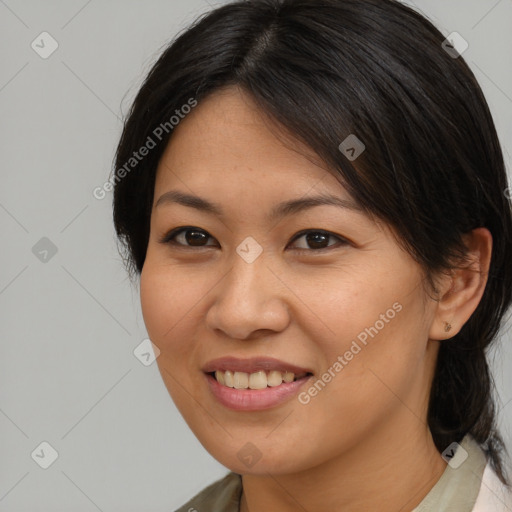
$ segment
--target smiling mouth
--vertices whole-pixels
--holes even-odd
[[[277,387],[283,384],[289,383],[311,376],[313,373],[307,372],[297,374],[287,371],[283,372],[275,370],[267,371],[262,370],[251,373],[232,371],[217,371],[207,373],[223,386],[236,389],[250,389],[255,390],[264,389],[268,387]]]

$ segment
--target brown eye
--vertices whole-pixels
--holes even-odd
[[[204,232],[200,231],[191,230],[183,231],[184,237],[187,243],[193,246],[200,246],[205,245],[209,237]]]
[[[211,245],[206,244],[210,238],[214,239],[205,231],[194,227],[181,227],[173,230],[164,236],[160,241],[160,242],[165,244],[170,243],[177,245],[188,247],[207,247]]]
[[[303,242],[302,246],[296,247],[300,250],[312,249],[315,250],[327,249],[335,245],[346,245],[348,242],[342,238],[329,232],[316,230],[311,230],[300,233],[293,241],[295,242],[304,238],[305,246]],[[335,239],[333,243],[329,243],[329,239]],[[339,244],[335,244],[337,240]]]
[[[328,249],[334,246],[340,246],[347,245],[349,242],[341,237],[330,232],[319,230],[309,230],[299,233],[292,242],[295,246],[294,249],[305,250],[320,251],[324,249]],[[171,244],[184,247],[211,247],[219,244],[208,244],[208,239],[215,239],[205,231],[199,228],[193,227],[182,227],[171,230],[159,241],[164,244]],[[297,240],[304,240],[301,244],[297,244]]]

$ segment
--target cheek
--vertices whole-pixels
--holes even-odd
[[[309,332],[311,340],[316,340],[322,344],[324,351],[332,357],[349,349],[352,341],[359,338],[362,343],[376,336],[382,338],[403,323],[405,316],[416,316],[418,309],[415,303],[417,297],[409,293],[412,286],[410,280],[392,276],[386,283],[386,274],[379,276],[366,268],[366,272],[353,268],[341,271],[315,275],[307,278],[303,276],[293,282],[293,291],[299,299],[297,305],[300,309],[293,319],[300,323],[303,330]]]
[[[159,348],[160,353],[156,361],[161,375],[170,395],[183,416],[187,417],[191,414],[190,407],[190,393],[194,394],[194,390],[197,385],[198,368],[193,367],[195,344],[191,342],[194,336],[194,322],[192,318],[194,310],[193,306],[198,302],[196,295],[197,290],[190,284],[183,272],[175,272],[171,269],[157,266],[147,261],[141,274],[140,281],[140,296],[141,306],[144,322],[150,339]]]
[[[301,328],[309,333],[309,340],[317,340],[312,350],[322,350],[323,370],[336,375],[328,386],[329,392],[323,392],[325,400],[358,409],[358,401],[389,394],[386,384],[393,389],[404,391],[417,374],[424,358],[428,331],[428,311],[425,307],[421,285],[421,277],[414,268],[410,269],[403,267],[403,274],[367,270],[364,275],[352,273],[335,281],[322,280],[321,293],[304,281],[305,313]],[[349,393],[341,400],[336,397],[342,390]]]
[[[182,414],[187,415],[187,395],[182,392],[184,388],[190,392],[197,383],[192,377],[196,375],[197,369],[192,366],[194,345],[190,341],[194,333],[188,327],[190,323],[191,306],[195,303],[184,283],[172,277],[172,272],[161,272],[149,265],[143,268],[140,281],[140,296],[143,319],[150,339],[159,349],[160,353],[156,360],[162,378],[171,397]]]
[[[140,295],[141,307],[145,325],[151,340],[162,350],[180,350],[180,345],[185,345],[183,337],[183,331],[188,319],[194,312],[194,306],[198,304],[201,293],[184,272],[177,272],[172,269],[155,265],[147,262],[143,268],[140,279]]]
[[[140,280],[140,298],[143,317],[146,328],[151,339],[161,350],[161,345],[167,331],[172,327],[174,318],[176,311],[172,304],[175,302],[172,292],[172,288],[166,284],[167,280],[162,276],[159,277],[152,272],[151,268],[146,264],[143,268]]]

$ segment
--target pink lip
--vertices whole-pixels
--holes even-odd
[[[258,390],[246,389],[235,389],[222,385],[210,374],[205,374],[209,387],[214,396],[222,405],[233,410],[242,411],[255,411],[268,409],[279,405],[298,393],[299,389],[309,381],[312,376],[310,375],[289,383],[282,383],[281,385]]]
[[[296,374],[307,373],[314,373],[306,368],[302,368],[273,358],[263,357],[258,357],[242,359],[231,357],[224,357],[210,361],[203,366],[202,370],[206,373],[210,373],[217,370],[224,371],[236,371],[250,373],[262,370],[267,371],[275,370],[285,372],[292,372]]]

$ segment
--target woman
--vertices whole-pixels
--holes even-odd
[[[114,222],[130,272],[140,278],[141,305],[148,334],[159,351],[158,365],[170,395],[199,441],[230,472],[184,505],[179,511],[337,510],[352,511],[512,511],[505,466],[503,441],[496,430],[491,378],[485,352],[495,339],[511,299],[512,221],[503,157],[489,109],[476,80],[463,59],[432,24],[410,8],[391,0],[255,0],[234,2],[211,11],[181,35],[161,55],[141,87],[124,126],[115,161]]]

